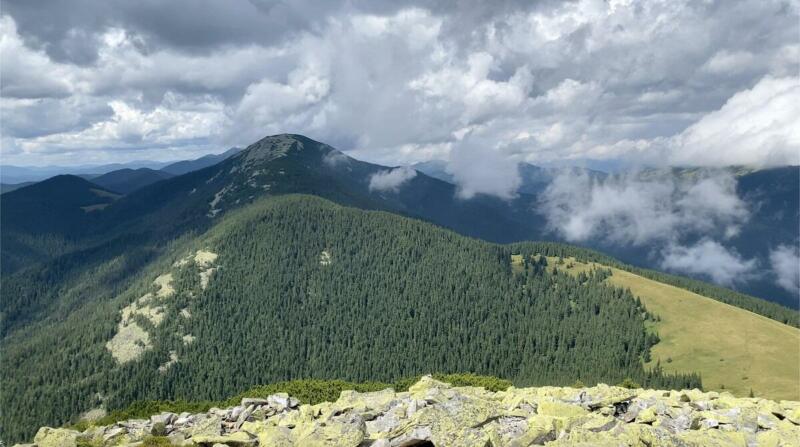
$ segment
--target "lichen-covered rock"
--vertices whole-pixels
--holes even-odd
[[[705,393],[698,390],[671,391],[633,390],[603,385],[580,389],[563,387],[511,388],[503,392],[493,392],[473,387],[453,387],[425,376],[405,393],[389,389],[365,394],[344,390],[337,401],[301,406],[296,399],[285,394],[275,394],[265,399],[245,398],[239,406],[223,409],[214,408],[201,415],[163,413],[146,420],[122,421],[107,427],[93,427],[82,433],[64,429],[41,428],[35,440],[38,447],[76,446],[85,441],[97,446],[136,445],[150,435],[156,425],[164,427],[165,439],[173,445],[216,446],[289,446],[396,447],[428,442],[436,446],[526,446],[537,445],[560,446],[800,446],[800,402],[776,402],[753,398],[736,398],[727,393]]]
[[[34,438],[34,442],[37,447],[76,447],[79,434],[77,431],[60,428],[41,427],[38,431]]]

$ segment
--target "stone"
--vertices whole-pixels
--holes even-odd
[[[638,413],[635,418],[636,422],[644,424],[653,424],[656,420],[656,412],[653,407],[648,407],[650,408],[646,408]]]
[[[244,407],[242,406],[238,406],[231,409],[226,418],[229,421],[234,421],[238,420],[240,414],[244,411]]]
[[[399,447],[429,442],[437,446],[610,446],[798,446],[800,427],[796,424],[800,403],[737,398],[727,393],[704,393],[698,390],[667,391],[661,390],[631,390],[603,385],[580,389],[555,387],[515,388],[495,393],[476,387],[454,387],[425,376],[407,391],[398,393],[391,389],[366,393],[344,390],[336,401],[312,405],[302,404],[285,393],[273,394],[266,399],[244,398],[240,405],[224,409],[213,408],[204,413],[162,413],[145,420],[122,421],[107,427],[92,427],[81,433],[65,429],[42,428],[37,434],[36,447],[91,445],[95,446],[141,445],[157,424],[169,430],[168,439],[172,445],[212,447],[217,446],[343,446]]]
[[[107,442],[121,435],[128,433],[128,430],[124,427],[112,427],[108,430],[104,432],[103,438],[103,442]]]
[[[74,430],[59,428],[42,427],[37,432],[34,438],[34,444],[38,447],[77,447],[77,441],[80,433]]]
[[[268,405],[269,403],[270,402],[266,399],[258,398],[243,398],[241,401],[241,406],[246,407],[247,407],[251,405],[255,406],[259,406]]]
[[[212,414],[207,416],[203,419],[196,422],[194,427],[188,430],[192,437],[200,435],[218,435],[222,433],[222,422],[221,417],[215,414]]]
[[[284,393],[279,393],[271,395],[267,398],[268,405],[277,411],[283,411],[288,408],[293,408],[289,403],[294,403],[294,407],[297,407],[296,400],[292,402],[288,394]]]

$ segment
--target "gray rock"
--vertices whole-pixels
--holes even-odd
[[[284,409],[293,408],[290,406],[291,398],[285,393],[279,393],[268,396],[267,400],[269,406],[279,412],[286,410]]]
[[[185,426],[191,424],[193,421],[193,417],[189,416],[179,416],[173,423],[174,426]]]
[[[238,420],[240,414],[244,411],[244,407],[240,406],[236,406],[238,407],[233,407],[226,417],[226,420],[230,421],[234,421]]]
[[[250,419],[251,415],[254,410],[254,405],[250,405],[242,411],[239,415],[234,426],[234,430],[239,430],[244,423]]]
[[[103,441],[106,442],[120,435],[128,433],[128,431],[125,427],[113,426],[104,433],[103,437]]]
[[[167,412],[163,412],[163,413],[156,415],[151,416],[150,419],[151,424],[161,423],[165,425],[169,425],[178,417],[173,413]]]
[[[680,415],[675,418],[667,417],[660,420],[661,422],[661,426],[671,433],[675,434],[683,432],[689,430],[691,427],[691,420],[688,416],[684,415]]]
[[[432,436],[432,429],[428,426],[418,426],[413,428],[410,432],[391,439],[390,446],[395,447],[413,445],[421,441],[430,441]]]
[[[243,398],[241,401],[241,406],[246,407],[251,405],[258,406],[268,405],[269,403],[267,399],[257,398]]]

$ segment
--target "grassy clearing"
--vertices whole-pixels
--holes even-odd
[[[726,390],[738,396],[747,396],[752,389],[756,396],[774,399],[800,400],[800,330],[745,310],[669,285],[648,279],[623,270],[611,268],[612,275],[607,281],[616,286],[630,289],[633,294],[639,297],[650,312],[660,317],[660,321],[649,326],[657,332],[661,340],[652,350],[652,367],[659,359],[662,367],[669,372],[700,372],[706,390]],[[602,265],[581,263],[572,259],[564,259],[563,265],[556,265],[558,258],[548,258],[549,265],[576,274]]]

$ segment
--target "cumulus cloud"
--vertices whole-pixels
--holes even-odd
[[[796,99],[800,49],[796,37],[797,3],[778,0],[734,0],[725,7],[691,0],[631,2],[591,0],[487,3],[478,1],[351,1],[245,2],[125,2],[114,0],[77,0],[77,4],[52,3],[45,7],[23,0],[4,1],[0,42],[3,114],[15,113],[13,122],[3,119],[4,163],[53,164],[92,156],[118,161],[140,157],[145,146],[156,159],[181,158],[202,149],[244,146],[269,133],[300,132],[371,161],[394,165],[439,158],[449,161],[464,197],[482,193],[513,197],[517,162],[576,164],[589,158],[661,165],[778,164],[797,161]],[[174,119],[187,119],[187,103],[202,111],[199,120],[180,127]],[[492,176],[469,163],[501,170]],[[26,101],[45,101],[51,113]],[[54,124],[37,125],[48,112]]]
[[[388,191],[397,192],[403,184],[415,177],[417,173],[414,169],[405,166],[389,170],[380,171],[370,176],[369,183],[369,189],[372,191]]]
[[[591,238],[605,238],[612,242],[634,245],[642,245],[653,241],[670,242],[692,234],[702,234],[719,230],[729,236],[736,235],[737,227],[747,220],[748,212],[745,203],[736,195],[735,180],[726,173],[701,174],[700,179],[677,181],[670,176],[653,173],[632,174],[613,176],[603,179],[592,178],[585,174],[565,172],[556,176],[540,198],[540,209],[547,219],[549,228],[569,241],[585,241]]]
[[[722,285],[731,286],[737,283],[743,283],[754,277],[753,272],[757,265],[756,260],[746,260],[733,250],[729,250],[719,243],[711,240],[705,239],[692,246],[669,245],[664,251],[661,263],[662,268],[696,275],[700,274],[711,278],[714,282]]]
[[[674,139],[674,148],[669,148],[669,160],[675,164],[716,166],[727,164],[736,164],[760,166],[782,164],[800,164],[800,126],[796,125],[800,110],[800,82],[796,76],[781,78],[767,76],[759,81],[753,88],[736,93],[718,110],[708,114],[685,130]]]
[[[777,284],[786,290],[794,294],[796,298],[800,295],[800,249],[796,246],[789,246],[783,245],[778,247],[770,252],[770,263],[772,268],[772,272],[777,281]]]

